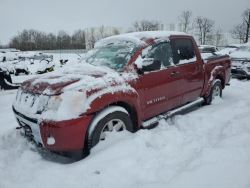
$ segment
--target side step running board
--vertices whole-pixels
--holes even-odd
[[[171,111],[168,111],[167,113],[159,115],[142,123],[142,128],[146,129],[150,129],[155,127],[157,126],[159,121],[163,119],[167,119],[175,115],[180,114],[180,113],[190,109],[203,103],[204,101],[204,99],[202,98],[201,98],[197,99],[197,100],[187,104],[181,107],[175,109]]]

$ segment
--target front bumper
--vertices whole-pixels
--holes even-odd
[[[40,121],[28,117],[16,111],[13,106],[13,110],[20,127],[24,129],[24,134],[28,137],[35,141],[39,145],[40,145],[49,150],[59,152],[66,152],[83,150],[85,145],[85,139],[88,127],[94,115],[88,115],[77,118],[76,119],[60,121],[48,121],[44,120]]]

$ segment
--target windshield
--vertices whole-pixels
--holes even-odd
[[[93,50],[89,51],[87,56],[85,59],[86,62],[91,64],[93,65],[102,66],[106,66],[117,71],[122,71],[124,67],[128,62],[130,59],[134,48],[129,45],[119,45],[111,44],[102,47],[94,48]]]

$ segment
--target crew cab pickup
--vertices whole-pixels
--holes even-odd
[[[217,56],[206,60],[202,59],[196,43],[192,36],[179,32],[155,31],[157,32],[138,32],[119,35],[106,38],[96,43],[95,48],[88,53],[82,62],[74,66],[65,66],[60,70],[26,81],[19,89],[13,105],[13,110],[21,130],[38,144],[51,151],[60,152],[88,151],[100,141],[104,141],[108,134],[118,131],[127,130],[133,132],[143,127],[150,126],[155,120],[166,116],[170,111],[199,100],[209,105],[213,98],[222,95],[222,91],[230,81],[231,63],[229,56]]]

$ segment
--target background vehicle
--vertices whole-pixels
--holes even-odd
[[[0,84],[2,89],[11,89],[13,85],[15,89],[21,82],[22,84],[23,78],[19,79],[14,77],[24,76],[22,75],[33,75],[42,74],[53,71],[54,69],[55,64],[53,61],[53,55],[47,55],[42,53],[34,52],[14,52],[10,51],[12,52],[6,52],[3,54],[13,54],[8,56],[8,58],[5,58],[4,61],[0,62],[0,69],[2,73],[1,80]],[[8,74],[8,82],[4,79]],[[25,79],[27,79],[31,78],[27,76],[27,78]],[[13,82],[17,80],[19,81],[17,82]]]
[[[233,51],[230,55],[232,59],[232,74],[234,77],[241,78],[250,78],[250,45],[244,45],[240,47],[237,50]]]
[[[214,53],[218,51],[218,48],[216,46],[210,45],[200,45],[199,47],[200,53]]]
[[[199,48],[201,55],[201,56],[203,59],[207,59],[217,55],[218,48],[216,46],[210,45],[200,45]],[[223,55],[225,55],[224,53]]]
[[[63,152],[88,151],[100,141],[105,140],[108,133],[126,130],[133,132],[142,127],[146,128],[156,123],[159,119],[168,117],[179,107],[183,108],[192,104],[204,102],[209,105],[213,98],[222,95],[222,91],[228,83],[230,78],[231,64],[229,56],[219,56],[208,60],[204,63],[193,37],[180,32],[140,32],[114,36],[104,39],[96,43],[95,48],[86,55],[85,62],[75,67],[64,67],[64,71],[51,74],[27,81],[20,88],[13,106],[13,110],[20,126],[24,131],[26,135],[42,146],[52,151]]]
[[[222,49],[217,51],[216,53],[222,55],[230,55],[231,53],[239,48],[239,45],[228,45],[230,46],[226,46],[222,48]]]

